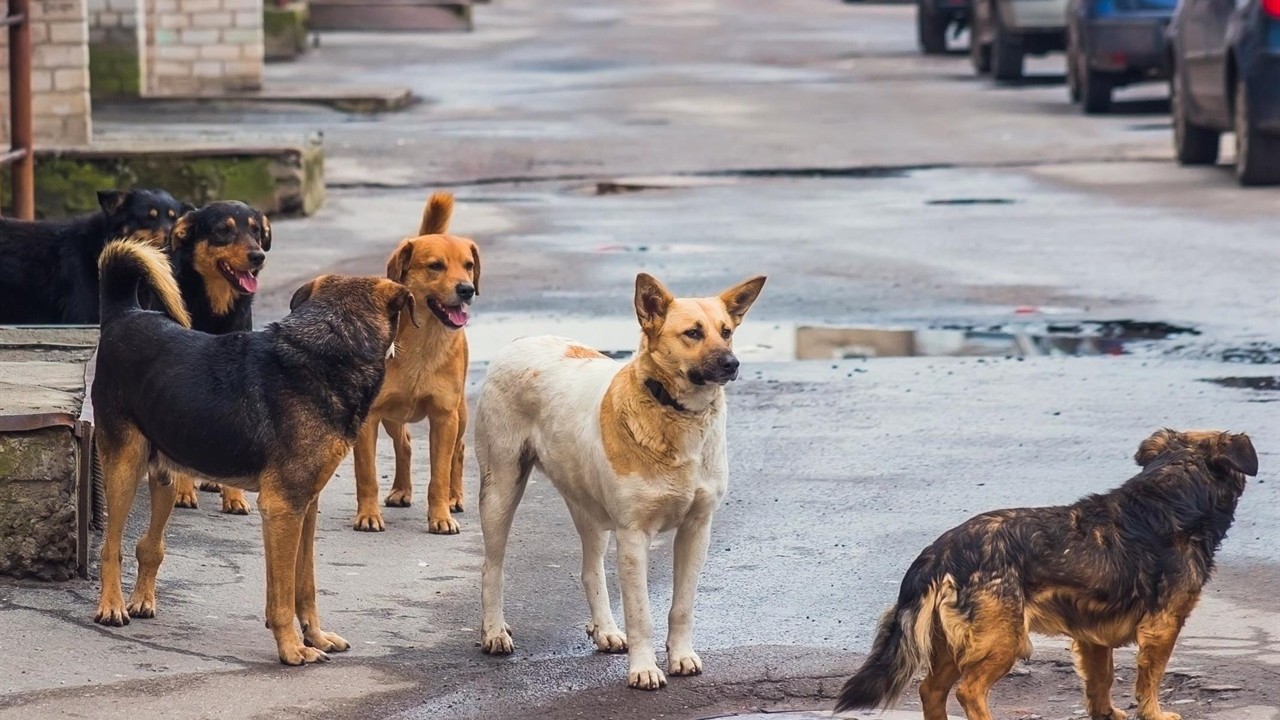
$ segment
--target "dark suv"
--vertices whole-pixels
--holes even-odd
[[[1069,93],[1073,102],[1080,102],[1085,113],[1090,114],[1107,112],[1110,108],[1114,89],[1132,83],[1149,80],[1165,80],[1168,76],[1166,30],[1178,0],[1069,0],[1067,13],[1068,23],[1067,76]]]
[[[1280,0],[1180,0],[1169,29],[1172,68],[1171,91],[1177,161],[1185,165],[1205,165],[1217,162],[1221,132],[1234,131],[1236,138],[1236,173],[1241,185],[1280,184]]]

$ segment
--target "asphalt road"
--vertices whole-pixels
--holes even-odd
[[[0,719],[37,717],[698,718],[763,709],[822,709],[868,648],[875,622],[914,555],[940,532],[984,509],[1068,502],[1129,478],[1136,444],[1157,426],[1239,429],[1253,435],[1263,471],[1247,490],[1215,578],[1172,659],[1167,702],[1187,719],[1280,719],[1280,495],[1275,478],[1280,429],[1276,391],[1222,386],[1207,379],[1278,376],[1276,364],[1225,363],[1224,358],[1280,359],[1280,190],[1240,190],[1226,168],[1175,167],[1163,87],[1121,90],[1113,116],[1086,119],[1067,103],[1060,55],[1032,61],[1027,83],[1000,89],[973,78],[965,57],[924,58],[915,53],[912,8],[809,0],[787,3],[669,0],[612,0],[585,5],[506,0],[476,7],[477,32],[463,36],[330,36],[302,63],[270,68],[272,82],[409,85],[427,101],[400,114],[361,119],[299,106],[154,111],[171,133],[235,125],[325,131],[330,201],[315,218],[278,223],[257,313],[264,322],[282,314],[295,287],[321,271],[380,273],[394,242],[414,230],[423,199],[437,187],[458,192],[454,231],[476,237],[484,254],[482,292],[474,309],[472,393],[484,376],[484,358],[507,337],[547,330],[618,350],[636,335],[629,308],[635,272],[653,272],[680,294],[708,294],[756,272],[771,278],[749,317],[744,377],[730,388],[730,494],[717,519],[698,602],[695,640],[707,672],[650,694],[625,689],[625,659],[592,654],[577,572],[580,551],[566,510],[547,482],[535,478],[517,517],[508,564],[507,613],[518,647],[510,659],[485,658],[478,650],[480,540],[473,464],[460,536],[427,535],[423,507],[387,510],[387,533],[353,533],[354,489],[349,461],[323,494],[318,544],[321,613],[354,647],[324,667],[280,668],[261,620],[263,573],[258,519],[218,515],[214,497],[173,517],[156,618],[109,630],[92,624],[97,584],[0,584]],[[917,338],[938,356],[794,361],[801,327],[995,328],[997,334]],[[1000,718],[1070,718],[1080,709],[1080,693],[1060,641],[1042,640],[1027,672],[996,687]],[[1103,355],[1038,354],[1020,359],[1051,325],[1066,329],[1054,348],[1072,347],[1081,322],[1125,319],[1195,330],[1152,342],[1102,345]],[[657,545],[650,578],[658,637],[665,633],[670,538]],[[1119,652],[1118,705],[1131,702],[1132,652]],[[99,133],[137,132],[126,109],[96,121]],[[418,499],[425,495],[425,431],[416,429]],[[390,444],[383,440],[380,463],[390,473]],[[602,195],[620,184],[648,189]]]

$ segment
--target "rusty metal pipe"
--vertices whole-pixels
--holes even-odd
[[[30,26],[30,0],[8,0],[9,18],[18,20],[9,24],[9,61],[10,79],[9,86],[11,143],[13,150],[24,150],[23,154],[13,162],[11,184],[14,214],[18,219],[33,220],[35,214],[34,191],[34,131],[32,107],[32,50]]]

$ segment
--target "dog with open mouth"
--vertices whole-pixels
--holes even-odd
[[[265,215],[242,202],[220,201],[186,213],[174,225],[167,245],[172,269],[195,330],[217,335],[253,329],[252,304],[258,288],[258,278],[272,243],[272,228]],[[222,512],[237,515],[247,515],[251,509],[243,490],[203,480],[199,485],[201,490],[221,492]],[[188,475],[178,474],[173,480],[176,486],[175,507],[195,509],[198,505],[195,481]]]
[[[469,307],[479,292],[481,267],[479,250],[474,240],[448,233],[454,202],[452,194],[440,191],[432,195],[424,210],[417,236],[403,240],[388,259],[387,277],[409,288],[426,313],[419,312],[421,328],[402,321],[393,357],[388,358],[386,380],[354,447],[357,504],[354,528],[360,531],[384,531],[385,523],[378,502],[378,475],[375,463],[379,424],[393,440],[396,459],[394,481],[384,503],[389,507],[409,507],[413,491],[410,472],[411,448],[408,424],[429,419],[430,477],[427,494],[428,532],[455,535],[460,528],[452,513],[463,511],[462,471],[467,411],[465,388],[469,357],[464,328],[469,319]]]

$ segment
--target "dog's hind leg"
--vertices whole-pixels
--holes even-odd
[[[618,572],[624,607],[624,617],[629,648],[628,685],[633,688],[649,690],[655,690],[666,685],[666,678],[657,665],[653,644],[653,626],[648,593],[647,575],[651,534],[642,530],[630,529],[618,529],[615,533],[618,551]]]
[[[1008,673],[1018,659],[1028,654],[1029,644],[1021,610],[1015,601],[990,595],[979,595],[975,601],[976,608],[967,646],[963,648],[958,664],[962,674],[956,694],[968,720],[994,720],[988,705],[988,696],[992,687]]]
[[[935,631],[930,652],[929,672],[920,684],[919,689],[924,720],[947,720],[947,698],[961,673],[956,664],[954,656],[942,632]]]
[[[251,509],[249,503],[243,490],[225,485],[219,487],[222,505],[221,510],[222,513],[238,515],[248,515]]]
[[[146,467],[147,441],[135,427],[114,428],[114,438],[106,432],[99,432],[98,445],[107,499],[107,526],[101,550],[101,585],[100,600],[95,616],[95,622],[106,625],[121,626],[130,623],[121,587],[122,544],[125,524],[136,494],[137,486]]]
[[[318,498],[312,501],[307,510],[304,520],[296,567],[295,592],[295,612],[298,618],[306,645],[324,652],[342,652],[350,649],[350,644],[337,634],[324,631],[321,627],[317,611],[314,557],[315,530],[318,511]]]
[[[198,508],[198,500],[195,481],[191,476],[180,472],[174,472],[170,473],[172,484],[175,489],[175,506],[180,508],[193,509]]]
[[[590,612],[590,621],[586,628],[586,633],[593,641],[599,651],[609,653],[621,653],[627,650],[626,635],[620,630],[612,613],[605,576],[604,560],[610,534],[608,530],[598,529],[590,519],[570,504],[570,511],[581,540],[583,554],[581,580]]]
[[[151,472],[148,479],[150,498],[150,521],[147,531],[137,543],[138,576],[127,609],[131,618],[154,618],[156,608],[156,576],[165,554],[165,528],[174,506],[175,485],[160,473]]]
[[[383,419],[382,426],[392,440],[395,460],[395,469],[392,486],[385,500],[386,507],[410,507],[412,503],[413,490],[411,474],[412,446],[408,425]],[[372,502],[376,505],[376,492]]]
[[[1191,596],[1180,603],[1184,608],[1166,609],[1155,615],[1149,616],[1140,621],[1137,632],[1137,671],[1135,685],[1135,698],[1139,720],[1180,720],[1180,714],[1161,711],[1159,700],[1159,688],[1169,659],[1184,622],[1197,600],[1197,596]]]
[[[694,604],[699,577],[706,558],[710,534],[710,516],[689,517],[677,530],[674,542],[673,597],[668,620],[667,661],[669,673],[673,675],[696,675],[702,672],[702,662],[692,646]]]
[[[1086,705],[1090,720],[1125,720],[1126,713],[1114,707],[1111,694],[1114,677],[1114,665],[1112,648],[1079,640],[1073,640],[1072,647],[1077,672],[1084,682]]]
[[[378,421],[371,416],[358,431],[353,451],[357,502],[357,511],[354,521],[354,530],[380,532],[386,528],[378,503],[378,480],[376,464],[376,449],[378,430]],[[397,464],[401,454],[397,450]],[[389,495],[388,505],[393,504]]]
[[[503,609],[505,551],[515,511],[521,499],[534,463],[534,458],[520,447],[491,442],[486,436],[484,425],[477,426],[477,454],[481,470],[481,483],[479,505],[485,556],[482,571],[482,603],[483,613],[481,646],[484,653],[499,655],[510,654],[514,649],[510,628],[505,621]]]

